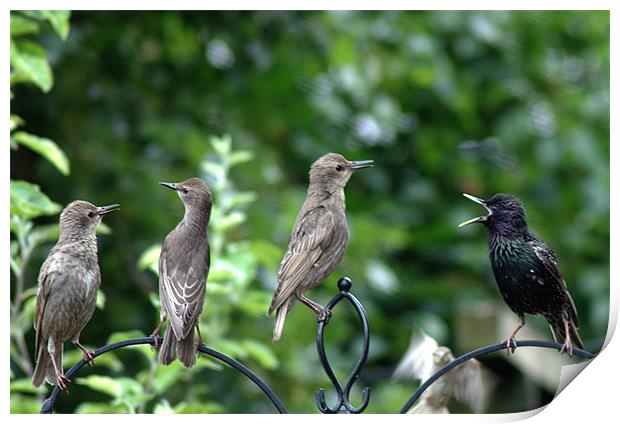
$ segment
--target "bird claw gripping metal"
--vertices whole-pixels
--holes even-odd
[[[322,413],[331,414],[339,413],[343,407],[349,413],[360,413],[364,411],[369,403],[370,393],[370,388],[367,387],[362,390],[362,400],[360,406],[354,407],[349,400],[350,392],[353,385],[360,377],[360,373],[364,366],[367,360],[369,348],[369,329],[367,317],[364,309],[360,302],[349,292],[352,286],[351,279],[344,277],[338,281],[338,287],[340,291],[327,305],[326,310],[330,310],[343,299],[347,299],[355,309],[362,323],[363,329],[363,343],[361,355],[356,365],[346,381],[343,389],[333,372],[326,355],[324,345],[324,329],[327,324],[325,321],[319,322],[316,341],[320,361],[326,373],[335,389],[338,398],[337,403],[334,407],[330,407],[325,400],[325,391],[322,387],[316,394],[317,406]]]

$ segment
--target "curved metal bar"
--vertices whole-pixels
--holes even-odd
[[[455,359],[443,367],[430,377],[422,384],[418,388],[411,397],[405,404],[399,413],[405,414],[427,389],[442,376],[463,363],[471,359],[479,357],[487,354],[506,349],[506,343],[503,342],[480,348],[463,355]],[[516,347],[536,347],[554,349],[560,351],[562,344],[554,342],[541,340],[525,340],[523,341],[516,341]],[[586,359],[593,359],[596,355],[581,349],[573,348],[573,354],[578,357]]]
[[[257,385],[270,400],[279,413],[287,413],[286,409],[270,387],[265,383],[248,368],[234,359],[218,351],[211,349],[200,343],[196,349],[223,362],[236,369]],[[107,352],[117,349],[129,346],[147,344],[154,345],[155,341],[154,337],[144,337],[142,338],[130,339],[104,346],[98,349],[94,352],[93,359]],[[56,402],[61,392],[59,387],[55,386],[51,394],[43,403],[40,412],[41,414],[52,413]],[[65,373],[66,377],[70,379],[87,363],[83,358]],[[157,345],[161,345],[163,338],[157,337]]]
[[[323,321],[318,324],[316,343],[320,361],[325,371],[336,391],[338,401],[336,405],[332,407],[328,406],[325,397],[325,391],[322,387],[316,394],[317,406],[322,413],[336,414],[344,407],[348,413],[360,413],[364,411],[368,405],[370,397],[370,388],[367,387],[362,390],[362,400],[360,406],[355,407],[351,404],[349,399],[351,390],[354,383],[359,379],[361,371],[367,361],[369,348],[369,329],[367,317],[364,309],[360,302],[349,292],[352,286],[351,279],[344,277],[338,281],[338,287],[340,291],[327,305],[326,309],[330,310],[343,299],[347,299],[352,305],[356,311],[363,325],[363,345],[361,355],[346,382],[343,390],[329,363],[325,352],[324,341],[324,329],[327,324]]]

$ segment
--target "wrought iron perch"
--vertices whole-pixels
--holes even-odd
[[[339,292],[325,307],[330,310],[345,298],[355,309],[362,324],[363,342],[361,354],[356,364],[343,387],[336,377],[329,363],[325,352],[324,337],[325,322],[319,322],[317,330],[316,341],[319,359],[336,392],[337,400],[335,405],[330,407],[325,400],[325,391],[322,387],[316,394],[317,405],[321,413],[335,414],[340,412],[359,413],[364,411],[368,405],[370,398],[370,388],[366,387],[362,391],[362,400],[360,405],[356,407],[352,405],[349,398],[352,387],[359,379],[368,357],[369,347],[369,329],[367,316],[362,305],[350,292],[352,285],[350,278],[344,277],[338,281]],[[399,413],[406,413],[427,389],[442,376],[454,368],[471,359],[505,349],[505,343],[498,343],[490,346],[483,347],[463,355],[450,362],[421,384],[412,396],[401,409]],[[260,388],[279,413],[288,413],[281,401],[271,388],[251,370],[239,362],[222,353],[212,349],[201,343],[197,347],[198,351],[217,359],[236,369]],[[162,338],[145,337],[126,340],[104,346],[94,352],[94,358],[110,351],[128,346],[149,344],[154,345],[161,345]],[[559,351],[562,347],[560,343],[538,340],[517,341],[517,347],[534,347],[554,349]],[[55,386],[50,396],[43,402],[40,413],[51,413],[61,392],[59,388]],[[87,362],[82,359],[65,373],[66,377],[71,379]],[[573,354],[579,358],[588,359],[594,358],[595,354],[579,349],[573,349]]]
[[[234,359],[222,353],[207,347],[201,343],[197,347],[198,351],[215,358],[227,364],[240,372],[244,375],[259,387],[272,403],[279,413],[287,413],[286,409],[280,400],[270,387],[248,368]],[[147,344],[160,346],[163,340],[161,337],[145,337],[126,340],[101,347],[94,352],[93,359],[107,352],[124,347],[136,345],[142,345]],[[58,386],[55,386],[49,398],[44,401],[40,412],[41,414],[52,413],[57,399],[61,392]],[[87,363],[83,358],[64,374],[70,379]]]
[[[352,286],[351,279],[344,277],[338,281],[338,287],[340,291],[328,304],[326,308],[331,311],[333,307],[339,303],[342,299],[347,299],[355,309],[362,323],[363,329],[363,344],[361,354],[353,370],[342,388],[329,363],[325,352],[324,341],[324,329],[326,325],[325,321],[321,321],[318,326],[316,340],[318,353],[320,361],[327,375],[335,388],[338,400],[334,407],[328,406],[325,399],[325,392],[323,388],[319,389],[316,395],[318,408],[323,413],[334,414],[340,412],[343,406],[348,413],[360,413],[364,411],[368,405],[370,396],[370,388],[367,387],[362,390],[362,401],[360,406],[354,407],[350,402],[349,398],[351,389],[354,383],[359,379],[361,371],[367,360],[369,348],[369,329],[367,317],[364,309],[360,302],[349,292]]]

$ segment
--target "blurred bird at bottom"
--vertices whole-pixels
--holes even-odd
[[[469,407],[476,413],[482,413],[486,407],[489,393],[493,384],[490,372],[483,369],[479,361],[472,359],[460,365],[441,377],[424,392],[417,404],[408,412],[412,414],[449,414],[448,405],[452,398]],[[438,345],[437,341],[417,328],[412,335],[410,346],[398,365],[393,375],[395,379],[403,380],[407,379],[425,381],[455,358],[448,347]]]

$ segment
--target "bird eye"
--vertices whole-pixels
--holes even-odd
[[[345,168],[341,165],[337,165],[336,168],[337,171],[341,171]]]
[[[88,212],[87,215],[89,218],[93,218],[94,217],[94,213],[91,211],[92,212]]]
[[[185,187],[183,187],[182,190],[183,193],[186,194],[190,191]]]

